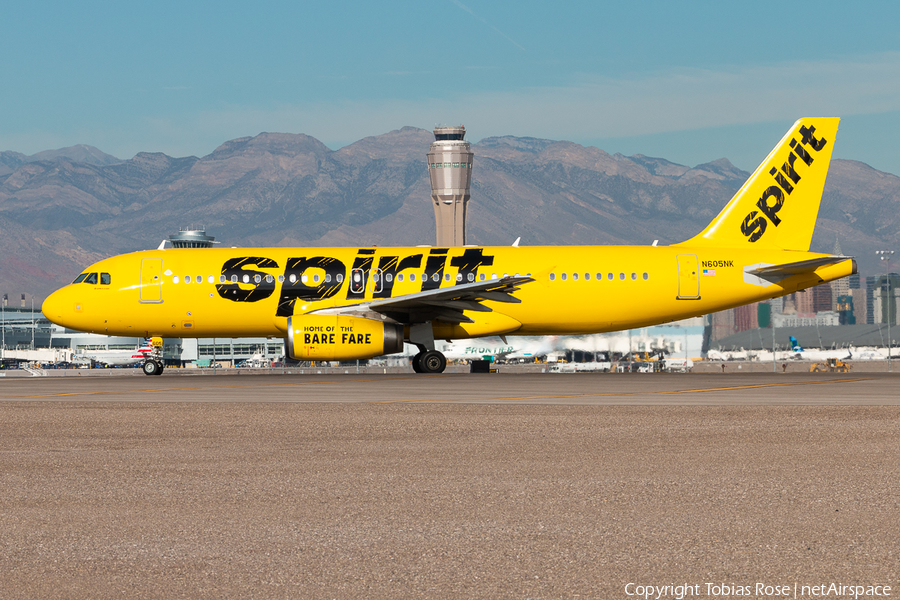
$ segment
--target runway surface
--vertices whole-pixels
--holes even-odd
[[[779,374],[653,375],[239,376],[0,379],[0,597],[133,598],[409,598],[630,598],[625,585],[698,585],[696,597],[735,597],[733,586],[797,585],[800,599],[804,585],[887,585],[900,594],[900,411],[896,376]]]
[[[849,374],[772,373],[750,374],[478,374],[410,375],[212,375],[147,377],[142,375],[114,377],[18,378],[0,382],[0,401],[76,400],[114,402],[362,402],[391,403],[437,402],[503,404],[510,403],[541,404],[648,404],[652,405],[737,404],[830,404],[899,405],[900,401],[896,388],[900,378],[885,373]]]

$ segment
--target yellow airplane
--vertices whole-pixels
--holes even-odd
[[[839,118],[808,118],[798,120],[722,211],[699,235],[672,246],[429,247],[162,249],[115,256],[89,266],[74,282],[50,295],[41,308],[50,321],[72,329],[103,334],[153,338],[155,353],[142,366],[147,375],[161,374],[160,349],[163,337],[283,337],[289,356],[299,360],[353,360],[400,352],[406,340],[420,349],[411,364],[416,372],[441,373],[447,362],[435,347],[434,339],[452,340],[497,335],[563,335],[608,332],[674,321],[788,294],[858,272],[853,258],[808,252],[839,122]]]

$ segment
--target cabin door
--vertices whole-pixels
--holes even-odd
[[[146,258],[141,260],[140,289],[140,303],[163,303],[161,291],[162,281],[162,259],[154,258]]]
[[[677,255],[678,277],[678,292],[677,299],[682,300],[696,300],[700,299],[699,284],[699,260],[697,255]]]

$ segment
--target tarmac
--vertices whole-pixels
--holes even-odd
[[[659,374],[359,374],[139,376],[0,378],[0,598],[644,598],[701,597],[824,597],[827,586],[862,586],[863,592],[900,595],[900,376],[886,373],[749,373]]]

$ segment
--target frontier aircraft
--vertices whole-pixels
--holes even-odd
[[[164,369],[160,357],[163,337],[283,337],[288,355],[295,359],[318,361],[364,359],[403,351],[404,340],[420,349],[411,362],[416,373],[442,373],[447,362],[435,346],[435,341],[514,335],[572,335],[609,332],[680,320],[788,294],[858,272],[852,257],[808,252],[838,127],[839,118],[803,118],[794,125],[713,221],[695,237],[670,246],[414,247],[158,249],[115,256],[90,265],[74,281],[45,299],[42,309],[48,320],[71,329],[111,335],[152,337],[155,351],[143,364],[144,374],[157,375]]]

